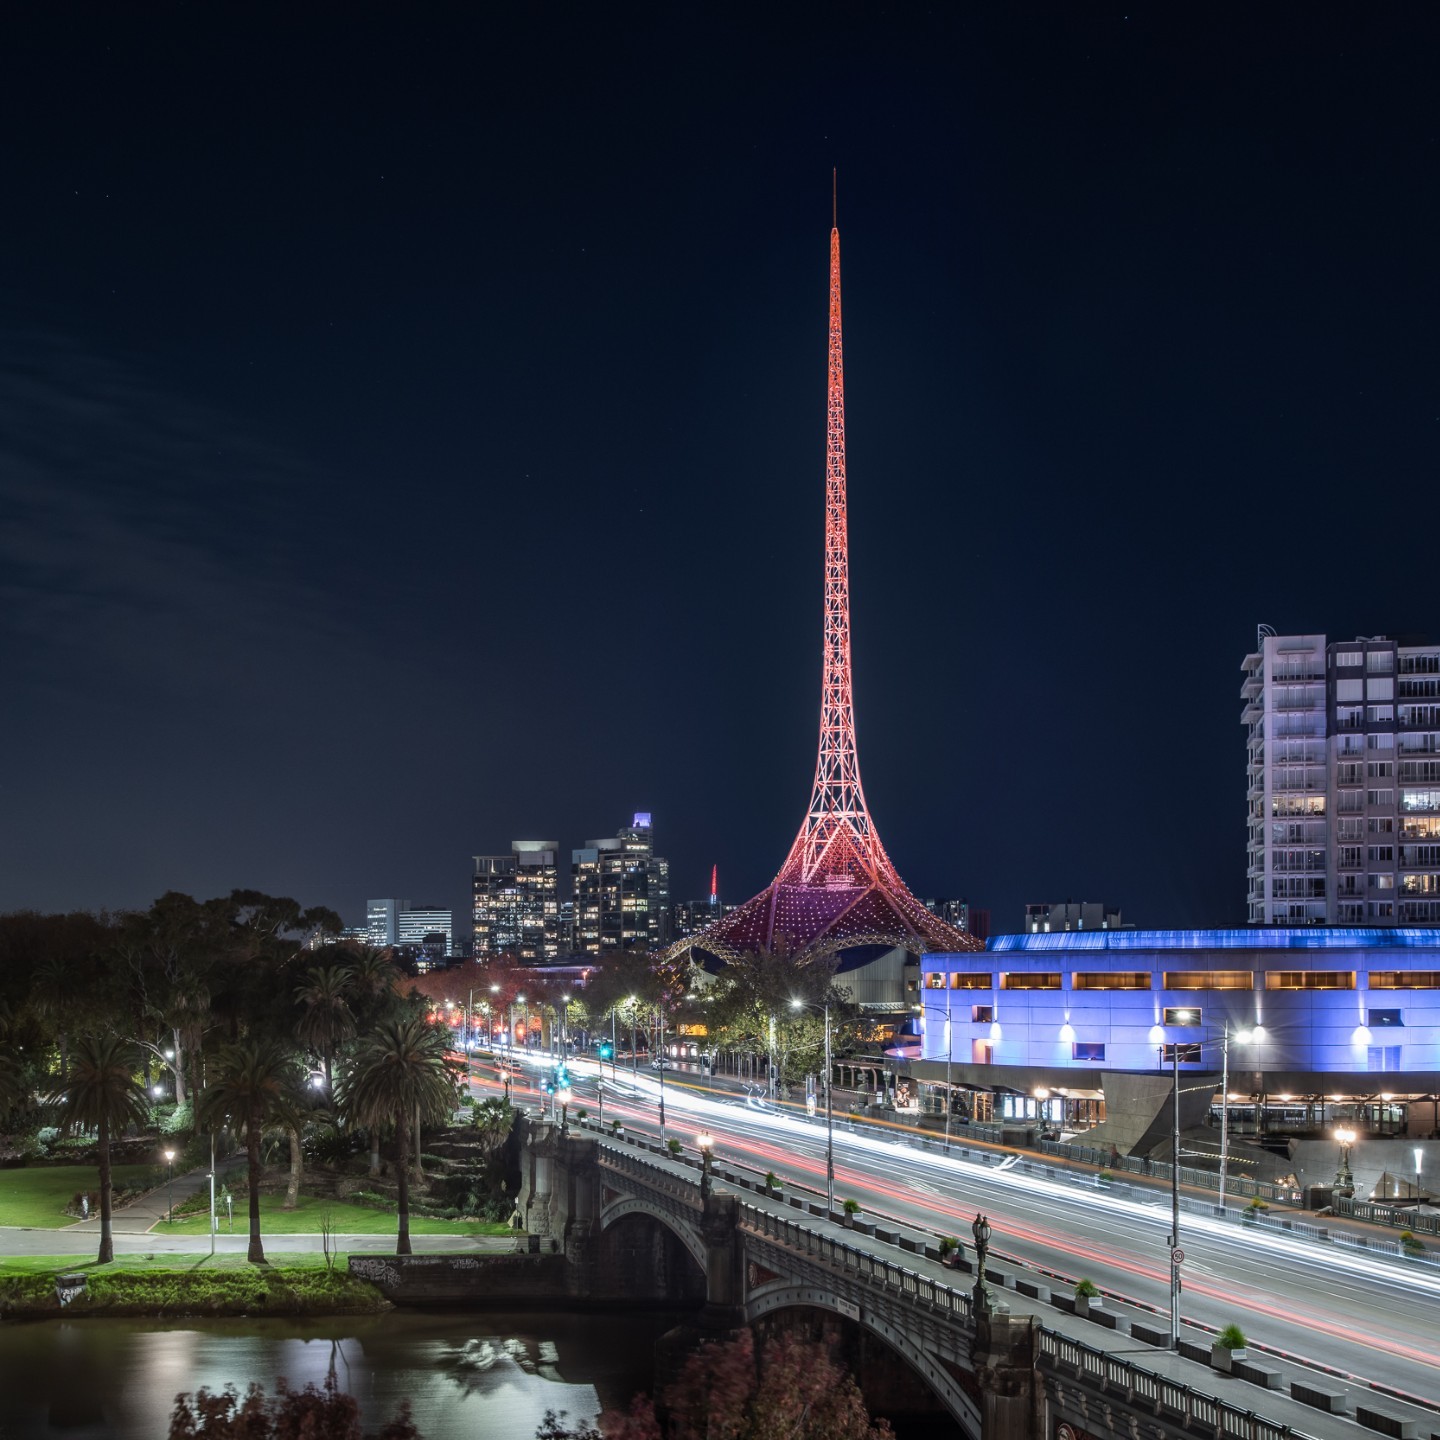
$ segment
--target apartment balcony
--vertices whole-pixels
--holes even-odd
[[[1240,698],[1247,700],[1253,700],[1263,692],[1263,678],[1259,671],[1247,673],[1242,685]]]

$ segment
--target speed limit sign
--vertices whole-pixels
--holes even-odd
[[[1177,1247],[1171,1250],[1171,1259],[1174,1264],[1178,1265],[1183,1263],[1185,1257],[1183,1249]]]

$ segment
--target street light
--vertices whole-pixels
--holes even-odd
[[[988,1248],[992,1228],[987,1219],[978,1211],[972,1224],[972,1235],[975,1243],[977,1276],[973,1292],[973,1306],[976,1316],[989,1315],[992,1309],[991,1299],[986,1279]]]
[[[176,1153],[174,1149],[168,1149],[163,1152],[166,1160],[168,1169],[167,1180],[167,1220],[173,1223],[173,1164]]]
[[[657,1056],[659,1067],[659,1126],[661,1143],[664,1144],[666,1123],[664,1091],[665,1072],[666,1066],[664,1047],[664,1017],[663,996],[661,1002],[657,1005],[659,1046]]]
[[[1221,1142],[1218,1207],[1223,1214],[1225,1208],[1228,1176],[1229,1130],[1229,1050],[1232,1033],[1227,1019],[1222,1038],[1222,1095]],[[1243,1044],[1257,1044],[1265,1038],[1264,1027],[1258,1024],[1251,1028],[1234,1032],[1233,1038]]]
[[[1417,1204],[1423,1195],[1423,1191],[1421,1183],[1423,1152],[1421,1148],[1417,1146],[1413,1151],[1415,1162]]]
[[[1336,1195],[1354,1196],[1354,1182],[1350,1158],[1351,1149],[1356,1139],[1356,1131],[1348,1128],[1338,1128],[1332,1133],[1340,1146],[1340,1158],[1334,1185]]]
[[[701,1189],[702,1203],[710,1197],[712,1185],[712,1155],[714,1144],[714,1137],[707,1131],[701,1131],[696,1138],[696,1144],[701,1153],[702,1163]]]
[[[833,1136],[831,1037],[830,1016],[830,999],[828,990],[823,1002],[824,1018],[824,1049],[827,1140],[826,1149],[827,1193],[827,1219],[833,1215],[835,1182]],[[815,1008],[817,1002],[806,1002],[797,998],[792,1000],[792,1008],[800,1009],[808,1007]]]
[[[923,1010],[944,1013],[946,1017],[944,1032],[946,1055],[946,1087],[944,1141],[944,1151],[947,1156],[950,1151],[951,1129],[951,1113],[953,1097],[952,1078],[953,1049],[952,1030],[952,1022],[950,1013],[951,995],[947,988],[947,1004],[943,1011],[938,1006],[924,1005]]]

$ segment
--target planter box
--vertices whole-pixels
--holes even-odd
[[[1210,1365],[1216,1370],[1227,1374],[1232,1373],[1235,1361],[1245,1362],[1248,1356],[1248,1351],[1244,1348],[1231,1349],[1217,1343],[1211,1346],[1210,1357]]]

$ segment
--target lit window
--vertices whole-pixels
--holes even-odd
[[[1149,990],[1151,986],[1151,972],[1073,972],[1072,985],[1075,990]]]
[[[1077,1061],[1096,1062],[1103,1062],[1105,1058],[1105,1043],[1089,1042],[1077,1042],[1072,1045],[1072,1059]]]

